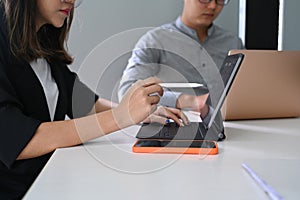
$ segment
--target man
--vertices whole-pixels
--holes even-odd
[[[195,82],[204,84],[206,88],[202,88],[193,94],[165,90],[164,94],[160,102],[161,105],[183,109],[190,109],[201,113],[201,117],[205,123],[208,123],[210,115],[213,111],[214,103],[214,99],[212,99],[212,93],[216,90],[214,86],[220,79],[214,72],[221,67],[223,61],[227,55],[229,50],[243,48],[242,42],[238,37],[212,23],[217,17],[229,0],[184,0],[184,7],[181,15],[176,21],[152,30],[147,33],[138,41],[121,79],[118,95],[120,100],[131,85],[139,79],[143,79],[152,76],[156,76],[160,78],[165,82]],[[214,124],[217,134],[220,134],[220,139],[224,139],[224,130],[221,116],[219,112]],[[211,98],[207,100],[207,95],[202,94],[209,93]],[[211,106],[201,106],[205,102]]]

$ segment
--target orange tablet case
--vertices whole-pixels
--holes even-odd
[[[172,146],[165,146],[161,147],[159,146],[136,146],[137,143],[144,140],[137,140],[133,146],[132,147],[132,151],[136,153],[165,153],[184,154],[200,154],[213,155],[218,154],[218,146],[217,142],[213,141],[208,141],[198,140],[200,142],[206,142],[213,143],[213,145],[214,147],[205,148],[199,147],[192,147],[186,146],[188,147],[178,146],[180,147]],[[146,141],[157,141],[168,142],[172,142],[172,140],[153,140],[149,139]],[[180,140],[181,141],[174,141],[177,142],[190,142],[188,141],[184,141]],[[197,139],[196,141],[190,141],[192,143],[193,142],[197,142]]]

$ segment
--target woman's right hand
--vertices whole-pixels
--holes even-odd
[[[161,106],[160,105],[154,113],[153,113],[142,122],[147,123],[151,123],[155,122],[163,124],[167,124],[170,119],[177,123],[180,126],[184,126],[190,124],[190,122],[186,115],[182,112],[182,110],[175,108]]]
[[[162,87],[157,84],[161,82],[161,79],[151,77],[144,80],[140,80],[133,84],[126,94],[123,98],[119,105],[115,108],[113,110],[115,120],[119,127],[120,128],[124,128],[128,126],[140,123],[144,120],[157,109],[157,104],[160,100],[160,96],[164,95]]]

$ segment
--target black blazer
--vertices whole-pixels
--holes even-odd
[[[5,23],[3,16],[3,8],[0,11],[0,99],[0,199],[21,198],[27,190],[45,164],[51,155],[51,153],[43,156],[31,159],[15,161],[19,154],[31,139],[34,134],[41,123],[51,121],[45,95],[42,86],[30,65],[26,62],[15,58],[10,51]],[[80,117],[88,113],[91,109],[98,97],[82,83],[78,79],[75,73],[71,72],[64,63],[58,61],[50,63],[51,72],[57,84],[59,91],[59,95],[54,120],[64,120],[66,115],[71,118]]]

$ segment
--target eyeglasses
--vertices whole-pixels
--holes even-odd
[[[215,0],[216,4],[221,5],[227,5],[229,2],[229,0]],[[207,4],[211,2],[213,0],[198,0],[202,3]]]
[[[76,8],[80,6],[83,1],[84,0],[61,0],[62,3],[74,3],[74,7]]]

